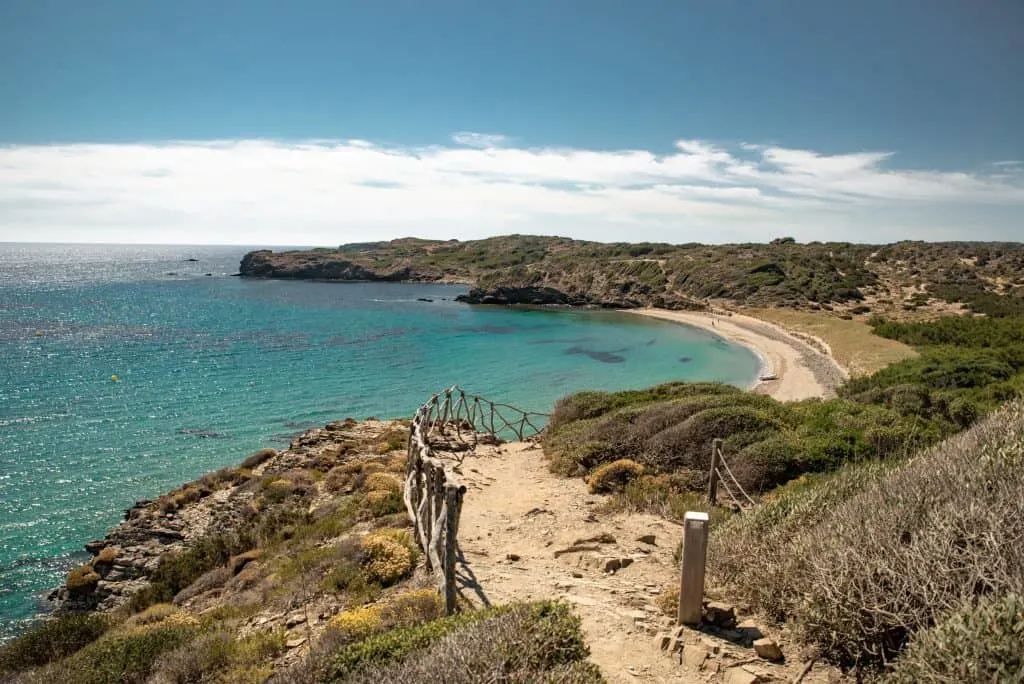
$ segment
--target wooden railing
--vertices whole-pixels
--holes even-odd
[[[437,574],[439,589],[443,592],[447,614],[452,614],[457,608],[456,572],[458,527],[466,487],[461,483],[455,470],[468,452],[472,452],[485,436],[493,443],[507,436],[522,440],[539,433],[545,414],[528,412],[506,404],[500,404],[466,392],[457,386],[434,395],[415,412],[411,424],[404,492],[404,502],[414,526],[416,538],[424,552],[427,569]]]

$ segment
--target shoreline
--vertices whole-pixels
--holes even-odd
[[[812,398],[830,398],[836,396],[836,390],[848,377],[847,372],[832,357],[778,326],[740,313],[719,313],[643,308],[622,311],[636,315],[640,315],[694,327],[745,347],[753,352],[759,361],[758,377],[748,390],[765,394],[781,401],[796,401]]]

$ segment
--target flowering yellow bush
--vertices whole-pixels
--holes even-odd
[[[329,627],[338,630],[348,639],[355,641],[365,639],[381,629],[382,625],[379,606],[357,608],[340,613],[330,620]]]
[[[386,587],[395,583],[412,571],[413,559],[410,549],[393,535],[377,532],[364,537],[361,541],[361,545],[368,555],[368,561],[364,568],[367,578],[372,582],[377,582]]]

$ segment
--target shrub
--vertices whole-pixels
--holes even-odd
[[[227,632],[218,630],[203,635],[193,641],[161,655],[154,665],[147,684],[188,684],[192,682],[208,681],[227,682],[252,681],[263,682],[268,674],[266,661],[277,656],[284,650],[285,632],[281,630],[270,632],[256,632],[239,639]],[[245,678],[254,676],[257,672],[266,674],[263,679],[253,680]]]
[[[111,627],[111,621],[107,616],[96,614],[63,614],[41,620],[23,634],[0,648],[0,672],[16,672],[30,668],[41,666],[72,654],[100,637]]]
[[[409,433],[409,429],[391,429],[381,436],[376,449],[378,453],[387,453],[393,451],[403,450],[408,447]]]
[[[257,451],[241,462],[241,467],[247,469],[255,469],[264,463],[268,460],[277,456],[276,450],[269,448],[265,448]]]
[[[599,467],[593,471],[588,479],[590,491],[594,493],[602,493],[618,491],[622,490],[629,482],[643,474],[644,470],[643,466],[629,459],[621,459]]]
[[[961,609],[932,628],[918,633],[897,660],[894,670],[885,681],[894,684],[988,684],[995,682],[1018,682],[1024,680],[1024,600],[1018,595],[1010,594],[1002,597],[982,597],[978,603]]]
[[[217,588],[221,587],[229,581],[234,575],[231,568],[225,567],[219,567],[209,571],[201,575],[194,581],[175,595],[172,600],[174,604],[182,604],[202,594]]]
[[[154,663],[160,655],[192,640],[199,633],[195,625],[167,624],[156,625],[128,632],[108,635],[92,643],[66,658],[41,669],[28,682],[74,682],[78,684],[140,684],[148,678]]]
[[[128,629],[155,624],[163,621],[172,615],[180,612],[181,608],[169,603],[158,603],[147,608],[142,612],[132,616],[127,619],[124,624],[124,629]]]
[[[377,491],[384,492],[393,492],[400,493],[402,490],[402,484],[398,479],[391,475],[381,472],[368,474],[363,484],[363,489],[369,492],[373,492]]]
[[[129,603],[130,610],[137,612],[143,610],[154,603],[169,602],[180,592],[206,572],[216,567],[224,565],[232,556],[249,550],[254,542],[246,533],[236,535],[212,535],[201,538],[193,547],[179,553],[163,557],[155,572],[151,575],[149,586],[134,595]]]
[[[383,626],[379,608],[375,606],[369,607],[360,607],[343,612],[332,618],[329,623],[329,628],[337,631],[344,641],[360,641],[381,630]]]
[[[350,492],[355,490],[361,483],[360,470],[354,471],[348,464],[332,467],[328,472],[324,480],[324,487],[331,492]]]
[[[554,681],[592,683],[603,681],[597,668],[584,662],[589,653],[580,630],[580,621],[565,604],[549,602],[514,605],[500,611],[488,611],[468,620],[440,620],[409,630],[397,630],[341,650],[333,661],[330,680],[364,683],[387,681],[443,682],[447,684],[469,684],[482,681]],[[436,625],[442,629],[429,629]]]
[[[392,535],[375,532],[361,539],[361,545],[368,557],[364,570],[369,581],[378,583],[385,587],[390,586],[406,576],[412,571],[413,563],[413,557],[409,548]]]
[[[113,563],[116,559],[120,550],[116,547],[109,546],[102,549],[92,560],[91,565],[95,566],[98,564],[108,565]]]
[[[96,587],[101,579],[100,575],[94,571],[93,567],[89,563],[75,568],[69,574],[66,581],[66,588],[73,594],[85,594],[93,591]]]
[[[375,490],[367,493],[363,499],[364,506],[369,512],[372,517],[377,518],[398,513],[403,509],[404,505],[401,492],[390,490]]]
[[[264,488],[264,496],[267,502],[274,504],[280,503],[297,491],[295,485],[288,480],[279,478],[271,480]]]

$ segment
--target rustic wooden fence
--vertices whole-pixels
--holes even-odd
[[[424,552],[427,568],[437,575],[439,587],[445,596],[446,614],[452,614],[457,608],[456,574],[458,528],[465,488],[454,469],[483,441],[494,443],[503,438],[525,439],[540,432],[545,414],[524,411],[513,406],[494,402],[454,386],[434,395],[415,412],[411,423],[404,491],[404,502],[414,525],[416,538]]]

